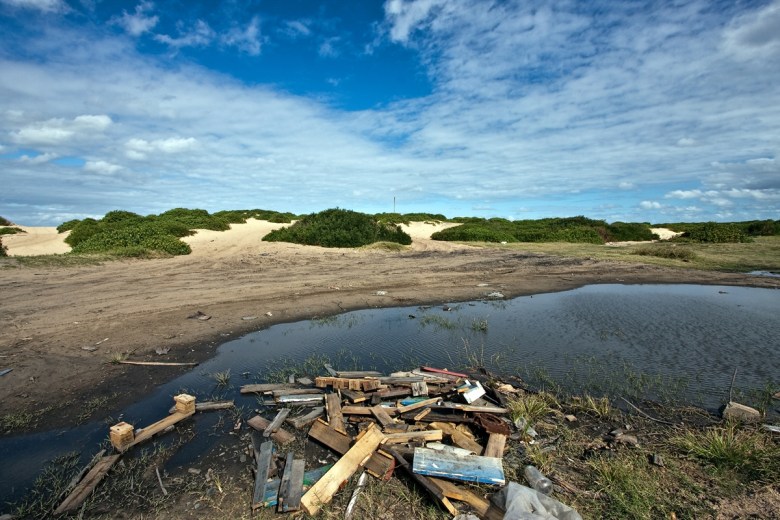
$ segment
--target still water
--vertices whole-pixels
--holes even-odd
[[[238,394],[240,385],[266,381],[272,372],[278,376],[309,359],[318,368],[327,360],[338,370],[373,369],[385,372],[427,365],[456,369],[476,363],[501,376],[518,376],[536,387],[558,387],[565,391],[624,396],[698,405],[714,411],[724,402],[736,368],[735,398],[750,402],[780,382],[780,290],[735,287],[678,285],[596,285],[565,292],[535,295],[507,300],[478,301],[435,306],[360,310],[325,319],[277,325],[224,343],[215,357],[158,389],[153,395],[121,412],[123,420],[141,427],[165,416],[174,396],[184,390],[201,400],[232,399],[249,411],[258,406],[255,398]],[[108,434],[106,423],[90,423],[74,429],[0,439],[0,503],[18,497],[31,483],[46,462],[63,453],[81,449],[84,461],[88,460]],[[207,431],[217,414],[198,414],[195,418],[196,439],[176,455],[181,464],[202,452],[212,440],[196,431]],[[230,371],[229,386],[218,386],[215,374]]]

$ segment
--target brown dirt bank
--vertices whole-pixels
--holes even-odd
[[[99,395],[112,397],[97,413],[105,417],[147,393],[152,387],[176,376],[182,369],[114,365],[109,362],[112,353],[129,353],[129,359],[164,361],[200,361],[212,356],[217,345],[226,340],[273,324],[335,314],[353,309],[442,303],[477,299],[496,289],[507,297],[565,290],[593,283],[688,283],[780,287],[780,280],[733,274],[665,268],[641,264],[615,263],[525,253],[507,248],[477,248],[416,238],[412,248],[403,251],[330,249],[254,241],[246,247],[166,259],[110,262],[99,266],[44,268],[19,267],[12,258],[0,263],[0,368],[14,369],[0,379],[0,416],[21,411],[36,412],[58,402],[73,405],[56,407],[31,424],[32,430],[73,425],[82,411],[78,404]],[[207,322],[187,318],[198,310],[211,316]],[[170,347],[168,355],[156,355],[155,348]],[[98,347],[92,352],[82,347]]]

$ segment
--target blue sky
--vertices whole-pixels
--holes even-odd
[[[581,215],[611,221],[723,221],[780,218],[780,1],[477,1],[473,0],[241,1],[0,0],[0,215],[25,225],[50,225],[122,209],[148,215],[176,207],[216,210],[260,208],[304,213],[339,207],[366,212],[393,211],[434,213],[517,219]]]

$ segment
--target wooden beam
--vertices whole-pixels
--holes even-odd
[[[273,441],[266,441],[260,444],[259,454],[256,447],[256,460],[257,462],[255,480],[254,492],[252,504],[252,510],[255,510],[263,506],[266,481],[268,480],[269,471],[273,453]],[[257,444],[257,436],[253,434],[253,444]]]
[[[473,452],[477,455],[481,455],[484,451],[482,446],[461,431],[457,430],[455,426],[449,423],[441,422],[433,422],[428,425],[429,428],[441,430],[446,434],[450,436],[452,443],[459,447]]]
[[[267,438],[269,437],[279,429],[287,416],[291,410],[288,408],[282,408],[277,414],[274,418],[265,429],[263,432],[263,436]]]
[[[304,394],[308,395],[324,393],[324,390],[319,388],[293,388],[289,389],[280,389],[272,390],[271,393],[274,398],[291,395],[299,395]]]
[[[357,391],[370,391],[377,390],[380,384],[377,379],[354,379],[334,377],[317,377],[315,380],[315,385],[320,388],[325,388],[329,386],[335,389],[347,389]]]
[[[375,371],[337,371],[337,377],[344,378],[360,378],[379,377],[383,375],[381,372]]]
[[[125,446],[121,451],[125,451],[131,447],[136,445],[149,439],[156,434],[165,430],[169,427],[193,415],[196,412],[193,410],[192,412],[188,413],[175,412],[167,417],[144,428],[136,433],[133,441]]]
[[[401,407],[397,408],[396,413],[400,414],[408,412],[433,405],[441,400],[437,397],[425,400],[416,402],[416,403]]]
[[[300,504],[303,492],[305,461],[301,459],[295,459],[292,463],[292,469],[290,479],[288,495],[283,505],[283,512],[291,512],[300,510]]]
[[[372,414],[379,422],[383,427],[394,425],[395,421],[391,418],[386,409],[380,405],[378,405],[370,408]]]
[[[313,423],[308,435],[340,455],[345,454],[350,449],[351,439],[349,436],[337,431],[331,427],[324,421],[318,419]],[[370,474],[378,478],[387,480],[390,477],[394,464],[393,458],[380,450],[376,450],[363,465]]]
[[[54,515],[62,514],[79,508],[84,501],[89,496],[115,463],[119,460],[122,454],[116,454],[103,457],[99,460],[58,507],[54,512]]]
[[[347,405],[348,406],[343,406],[341,410],[343,415],[372,415],[370,407],[361,406]]]
[[[385,439],[382,444],[402,444],[413,440],[432,441],[440,441],[443,437],[443,432],[440,430],[425,430],[423,431],[419,431],[400,433],[385,434]]]
[[[366,401],[368,398],[363,392],[346,389],[342,389],[341,392],[343,396],[347,397],[348,400],[354,404]]]
[[[225,409],[234,408],[234,401],[230,400],[225,401],[197,402],[196,401],[195,408],[196,412],[209,411]],[[176,407],[175,405],[169,409],[169,413],[172,413],[176,411]]]
[[[427,448],[415,448],[413,471],[419,474],[480,483],[505,485],[505,478],[501,459],[474,455],[464,456],[450,452],[435,450]]]
[[[421,411],[421,412],[414,416],[414,421],[416,422],[421,420],[429,414],[431,413],[431,409],[430,408],[426,408]]]
[[[295,436],[281,427],[274,433],[270,435],[271,439],[281,445],[285,445],[295,441]],[[257,415],[247,421],[247,424],[254,429],[261,433],[264,432],[270,423],[270,421],[261,416]]]
[[[489,457],[503,458],[504,449],[506,444],[507,436],[499,433],[490,433],[487,444],[483,455]]]
[[[294,452],[288,452],[285,460],[285,464],[280,483],[277,499],[277,512],[281,513],[284,512],[284,505],[289,494],[292,471],[292,465],[294,458]]]
[[[353,475],[363,462],[376,450],[384,436],[378,428],[371,425],[365,433],[334,465],[314,486],[308,490],[301,500],[302,507],[307,514],[313,516],[318,513],[322,505],[329,503],[342,484]]]
[[[337,393],[333,393],[325,395],[325,407],[327,412],[329,424],[338,431],[346,434],[344,419],[341,408],[341,399]]]
[[[285,421],[292,426],[297,429],[301,429],[309,425],[319,417],[323,415],[325,410],[324,407],[314,407],[308,414],[294,417],[292,418],[288,417]]]

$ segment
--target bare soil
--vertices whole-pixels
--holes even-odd
[[[10,258],[0,262],[0,369],[11,368],[0,384],[0,415],[45,408],[58,401],[77,405],[53,408],[27,429],[45,429],[73,424],[83,412],[77,404],[99,396],[111,396],[100,413],[110,413],[148,393],[150,389],[178,375],[184,369],[111,364],[111,357],[117,353],[128,354],[130,360],[177,361],[201,361],[210,357],[226,335],[234,337],[279,323],[321,317],[362,308],[431,304],[479,299],[492,290],[509,297],[566,290],[595,283],[685,283],[780,287],[780,279],[660,267],[638,263],[618,263],[528,253],[505,246],[484,248],[429,240],[430,234],[443,225],[412,224],[414,243],[400,252],[383,249],[331,249],[261,241],[261,237],[276,225],[252,221],[222,233],[202,231],[190,238],[193,254],[166,259],[113,261],[95,266],[26,268]],[[211,317],[207,321],[189,318],[198,311]],[[11,255],[20,250],[11,239],[8,243]],[[171,348],[167,355],[157,355],[157,348]]]

